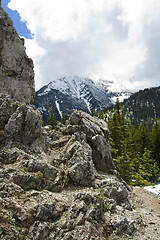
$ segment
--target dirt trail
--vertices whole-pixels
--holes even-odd
[[[141,228],[140,229],[133,237],[127,239],[131,239],[138,240],[136,239],[143,240],[150,240],[148,239],[155,240],[160,240],[160,196],[157,195],[142,188],[138,187],[134,187],[133,190],[133,201],[136,211],[142,218],[143,223]]]
[[[134,208],[132,215],[132,219],[135,219],[135,225],[136,229],[135,233],[131,236],[127,235],[119,236],[115,236],[113,233],[109,238],[109,240],[160,240],[160,194],[159,196],[142,188],[138,187],[133,187],[133,190],[130,195]]]

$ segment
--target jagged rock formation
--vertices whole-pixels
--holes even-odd
[[[22,41],[18,36],[15,31],[10,20],[4,11],[0,9],[0,52],[0,170],[0,239],[5,240],[63,240],[89,240],[94,239],[99,240],[103,240],[119,236],[121,237],[133,234],[138,225],[142,220],[133,209],[129,196],[128,188],[126,184],[122,182],[118,174],[115,170],[110,153],[110,147],[108,141],[108,131],[106,123],[102,120],[92,117],[86,113],[75,111],[67,122],[65,126],[59,123],[55,129],[41,127],[41,117],[34,107],[27,105],[32,102],[34,94],[33,74],[32,61],[25,56],[24,47]]]
[[[37,139],[40,139],[40,144],[42,148],[46,149],[47,144],[43,142],[43,135],[41,127],[41,117],[39,113],[31,106],[29,106],[25,104],[21,104],[18,102],[13,102],[10,97],[6,96],[7,95],[0,94],[0,147],[6,146],[7,147],[12,148],[12,146],[16,146],[18,147],[25,148],[25,146],[32,146],[32,148],[34,148],[38,149],[39,144]]]
[[[13,23],[6,12],[0,7],[0,93],[2,93],[10,95],[12,99],[16,100],[22,103],[29,103],[27,104],[33,103],[35,94],[34,78],[33,63],[31,59],[27,57],[25,52],[24,39],[20,38],[16,32],[15,28],[13,27]]]
[[[14,102],[8,97],[1,95],[0,102],[0,122],[2,123],[0,127],[0,234],[0,238],[4,240],[31,239],[56,239],[54,240],[65,239],[85,240],[95,239],[100,240],[107,239],[112,233],[120,235],[124,233],[131,235],[135,230],[136,222],[132,215],[136,214],[132,210],[132,206],[128,196],[128,191],[124,184],[117,178],[116,174],[110,153],[110,148],[108,142],[108,131],[106,123],[102,120],[92,117],[86,113],[75,111],[65,126],[59,123],[56,129],[46,130],[40,126],[41,118],[32,107]]]

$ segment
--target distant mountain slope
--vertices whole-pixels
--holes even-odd
[[[130,116],[132,123],[138,126],[139,125],[143,122],[147,122],[150,124],[152,124],[156,118],[160,120],[160,87],[155,87],[149,89],[141,90],[138,92],[130,96],[128,99],[124,100],[124,103],[125,111],[130,113]]]
[[[64,77],[64,78],[53,81],[36,92],[35,102],[34,103],[37,109],[42,115],[45,123],[47,119],[51,106],[53,106],[54,112],[57,120],[61,119],[62,115],[66,113],[70,115],[75,109],[81,110],[89,113],[93,109],[96,113],[101,109],[107,108],[108,106],[112,105],[115,97],[117,93],[109,91],[109,88],[112,83],[113,82],[100,80],[96,85],[91,79],[75,77],[67,77],[69,78]],[[125,93],[122,94],[125,95]]]

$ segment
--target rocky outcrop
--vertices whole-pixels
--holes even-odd
[[[0,7],[0,127],[0,239],[5,240],[63,240],[89,240],[94,239],[98,240],[113,239],[124,239],[123,236],[128,236],[132,235],[137,227],[137,224],[142,222],[141,219],[133,209],[129,196],[127,185],[122,182],[114,166],[111,156],[109,142],[109,135],[107,125],[104,121],[82,112],[75,111],[65,125],[58,123],[56,129],[48,128],[42,128],[41,123],[41,115],[31,106],[27,104],[33,102],[34,94],[33,65],[31,60],[26,56],[23,41],[16,33],[11,21],[6,13]]]
[[[103,171],[103,172],[107,171],[111,172],[114,170],[114,166],[111,155],[111,150],[109,144],[109,134],[107,126],[105,122],[101,119],[93,117],[88,114],[83,113],[85,112],[76,111],[72,114],[69,122],[72,124],[76,124],[81,126],[82,127],[82,131],[86,133],[85,134],[87,141],[92,148],[92,155],[94,164],[97,170]]]
[[[4,147],[11,148],[14,146],[19,147],[26,149],[27,147],[32,146],[32,150],[34,148],[35,151],[38,150],[39,146],[44,149],[47,148],[47,145],[45,133],[42,132],[41,123],[41,117],[39,113],[32,107],[25,104],[21,104],[18,102],[13,102],[10,97],[0,94],[0,113],[1,111],[0,118],[0,147]]]
[[[132,235],[136,229],[137,216],[132,210],[132,205],[129,199],[129,194],[127,189],[123,183],[117,178],[110,153],[110,149],[108,141],[108,131],[106,123],[102,120],[92,117],[86,113],[75,111],[65,126],[59,123],[56,129],[41,128],[41,118],[37,112],[30,106],[13,101],[7,96],[1,95],[0,102],[0,170],[0,238],[9,240],[26,239],[53,239],[58,240],[63,239],[88,240],[92,239],[101,240],[107,239],[112,234],[119,236],[124,234]]]
[[[22,103],[32,104],[34,100],[35,93],[34,78],[33,63],[31,59],[27,56],[25,52],[24,39],[20,38],[17,33],[13,25],[12,21],[4,10],[0,6],[0,93],[7,94],[13,99]]]

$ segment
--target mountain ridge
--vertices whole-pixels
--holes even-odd
[[[127,99],[123,101],[124,108],[126,113],[129,113],[129,117],[131,121],[134,125],[138,126],[145,122],[145,123],[149,123],[147,124],[152,125],[156,119],[160,120],[160,103],[159,105],[160,97],[160,85],[159,87],[147,88],[143,90],[141,90],[133,94]]]
[[[69,116],[74,110],[81,110],[85,112],[90,113],[92,109],[97,113],[100,109],[104,109],[110,106],[114,103],[116,97],[119,93],[110,91],[110,88],[113,83],[112,81],[108,81],[100,80],[95,83],[92,79],[86,78],[82,78],[74,76],[75,77],[66,77],[60,78],[51,82],[47,85],[43,86],[41,89],[36,92],[35,102],[34,103],[37,109],[43,117],[45,124],[51,107],[53,107],[55,116],[59,121],[66,112]],[[130,95],[132,93],[127,93],[123,91],[120,94],[122,98],[126,97],[126,95]]]

